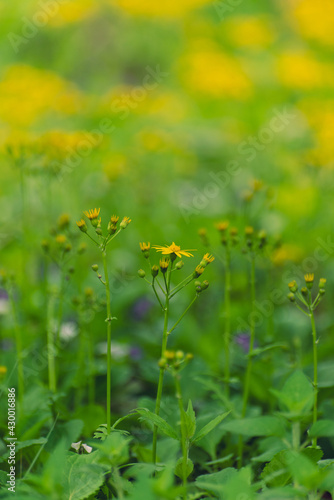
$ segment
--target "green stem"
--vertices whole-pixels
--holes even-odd
[[[162,343],[161,354],[162,358],[167,347],[168,331],[169,304],[169,290],[171,277],[172,263],[169,272],[168,279],[166,282],[166,292],[164,314],[164,322]],[[159,376],[157,393],[155,409],[155,414],[159,415],[161,403],[163,383],[164,373],[164,368],[160,368]],[[152,457],[153,464],[156,464],[157,452],[157,433],[158,429],[157,426],[154,426],[153,434]]]
[[[250,316],[250,341],[248,357],[245,379],[244,385],[243,400],[242,412],[241,417],[245,418],[246,414],[250,387],[252,368],[255,333],[254,315],[255,309],[255,258],[256,257],[252,256],[251,263],[251,275],[250,280],[251,294],[252,312]],[[239,438],[239,459],[238,464],[240,469],[242,467],[243,453],[243,441],[241,435]]]
[[[107,254],[105,248],[102,252],[104,270],[105,280],[106,297],[107,315],[107,378],[107,432],[109,435],[111,428],[111,320],[112,322],[111,314],[110,291],[109,279],[107,263]]]
[[[168,332],[167,335],[169,335],[178,325],[188,311],[191,307],[197,298],[199,296],[196,294],[195,296],[183,313],[178,320],[174,325]]]
[[[55,341],[53,327],[53,314],[54,310],[55,296],[51,290],[48,303],[47,318],[47,343],[48,365],[49,390],[54,393],[56,392],[56,379],[55,356]]]
[[[225,361],[225,380],[226,396],[229,397],[230,371],[230,353],[231,315],[231,301],[230,297],[231,289],[231,280],[230,257],[230,251],[226,246],[226,256],[225,279],[225,324],[224,339]]]
[[[315,322],[313,309],[310,307],[310,315],[312,328],[313,348],[313,365],[314,371],[313,380],[314,394],[313,417],[313,425],[317,420],[317,404],[318,388],[318,384],[317,361],[317,336]],[[315,437],[312,441],[312,445],[315,449],[317,446],[317,438]]]
[[[175,380],[176,390],[176,396],[178,400],[179,409],[180,413],[181,425],[181,437],[182,459],[182,479],[184,490],[184,494],[183,498],[186,500],[187,494],[187,473],[188,451],[188,447],[187,440],[185,423],[184,414],[184,409],[181,389],[180,378],[179,373],[174,376]]]
[[[15,300],[13,296],[13,291],[9,288],[8,294],[11,305],[14,324],[15,338],[17,354],[18,378],[18,399],[21,406],[22,404],[24,393],[24,377],[23,358],[22,345],[21,328],[19,323]]]
[[[61,267],[60,270],[60,280],[59,299],[57,317],[57,329],[55,339],[56,344],[58,344],[59,343],[61,327],[62,326],[63,308],[65,282],[65,273],[63,267]]]
[[[94,366],[94,360],[93,345],[90,332],[87,332],[88,360],[89,371],[88,388],[88,393],[89,405],[93,405],[95,401],[95,387]]]
[[[299,451],[300,447],[300,422],[298,421],[294,421],[292,424],[292,444],[293,448],[295,451]]]

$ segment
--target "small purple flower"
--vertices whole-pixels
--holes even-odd
[[[250,352],[249,351],[250,343],[250,334],[247,332],[242,332],[235,334],[234,339],[235,343],[240,346],[242,350],[246,353]],[[256,345],[253,346],[256,347]]]
[[[130,347],[129,355],[132,360],[135,361],[140,361],[143,357],[143,353],[142,349],[138,346],[136,345],[134,345]]]
[[[143,319],[150,310],[152,307],[152,302],[145,298],[141,298],[136,301],[132,307],[131,314],[134,320],[135,320],[139,321]]]

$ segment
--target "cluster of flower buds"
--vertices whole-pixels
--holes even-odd
[[[313,301],[311,291],[314,285],[314,273],[309,273],[304,275],[305,285],[299,289],[297,282],[294,280],[288,284],[289,289],[290,291],[287,296],[289,300],[299,306],[303,305],[310,309],[314,310],[317,306],[325,293],[326,282],[326,278],[320,278],[318,286],[318,292],[316,297]]]
[[[238,230],[236,227],[230,227],[229,221],[223,221],[216,224],[216,228],[217,228],[221,236],[221,241],[222,245],[227,246],[234,246],[238,244],[239,243]]]
[[[193,354],[189,353],[185,354],[184,352],[180,350],[176,351],[166,350],[163,355],[163,357],[159,360],[158,364],[161,369],[168,369],[172,371],[179,371],[183,369],[193,358]]]
[[[266,231],[262,230],[256,233],[253,227],[252,226],[248,226],[246,227],[245,228],[245,235],[246,249],[243,249],[243,253],[245,253],[248,251],[246,250],[251,251],[262,250],[265,246],[267,243],[267,236]]]
[[[112,215],[108,223],[107,229],[108,235],[106,236],[106,240],[109,240],[116,232],[126,228],[131,221],[128,217],[124,217],[120,223],[118,229],[117,225],[120,217],[116,215]],[[96,208],[84,211],[84,215],[87,217],[95,231],[98,236],[103,236],[101,225],[101,217],[99,217],[100,212],[100,208]],[[84,219],[79,219],[81,220],[76,222],[78,227],[82,232],[87,233],[88,229],[87,225]]]
[[[71,230],[70,216],[65,213],[59,216],[56,227],[52,228],[50,231],[52,238],[42,240],[41,246],[45,254],[49,255],[52,260],[60,264],[60,263],[64,262],[65,256],[67,256],[74,250],[79,254],[83,254],[86,250],[86,244],[84,243],[77,244],[75,236]],[[71,268],[67,271],[74,272],[74,268]]]

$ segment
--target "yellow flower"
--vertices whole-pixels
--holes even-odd
[[[251,226],[247,226],[245,229],[245,235],[248,236],[252,236],[254,232],[254,228]]]
[[[224,231],[228,228],[229,224],[229,222],[227,221],[222,221],[224,222],[219,222],[216,226],[218,230],[223,232]]]
[[[60,234],[56,236],[56,242],[60,244],[64,244],[66,241],[66,236],[61,234]]]
[[[89,220],[92,220],[97,219],[100,212],[100,208],[93,208],[95,209],[91,209],[88,211],[84,211],[84,213]]]
[[[181,258],[182,254],[183,255],[187,257],[193,257],[193,255],[188,252],[192,251],[196,251],[192,249],[190,250],[181,250],[180,246],[176,245],[174,242],[170,245],[162,246],[153,246],[152,248],[156,249],[158,252],[162,252],[163,255],[167,255],[174,254],[179,257]]]
[[[203,260],[208,264],[214,261],[216,259],[213,256],[208,253],[207,253],[203,256]]]
[[[2,366],[1,364],[0,369],[0,376],[5,375],[7,372],[7,368],[6,366]]]
[[[163,274],[164,273],[166,272],[170,262],[170,259],[166,258],[161,258],[159,262],[160,268]]]
[[[312,273],[307,273],[309,274],[305,274],[304,277],[306,283],[313,283],[314,281],[314,274]]]
[[[194,273],[194,277],[199,277],[204,271],[204,267],[200,265],[198,265],[195,269]]]
[[[150,249],[150,244],[149,241],[146,245],[146,243],[139,243],[140,247],[142,252],[149,251]]]
[[[130,225],[131,219],[128,217],[123,217],[122,222],[121,220],[120,226],[123,230],[124,229],[126,228],[129,223]]]
[[[117,224],[118,220],[119,220],[119,216],[113,215],[112,214],[110,221],[113,225]]]
[[[87,227],[85,222],[82,218],[80,221],[76,221],[76,223],[79,229],[84,232],[87,232]]]

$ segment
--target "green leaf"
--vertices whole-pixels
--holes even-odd
[[[66,486],[64,498],[71,500],[79,500],[86,499],[98,490],[103,483],[106,468],[99,464],[99,452],[93,452],[88,455],[79,455],[75,454],[68,458],[68,465],[66,481]]]
[[[299,415],[307,413],[312,409],[314,393],[312,385],[302,371],[297,370],[288,378],[283,387],[282,391],[271,390],[271,391],[288,410],[294,415]]]
[[[189,400],[188,405],[187,411],[183,414],[184,418],[186,433],[186,435],[188,439],[192,438],[195,432],[196,428],[196,418],[195,413],[193,409],[191,400]]]
[[[35,445],[44,444],[47,442],[47,439],[43,437],[42,438],[34,439],[23,441],[18,441],[16,444],[16,451]]]
[[[314,462],[304,454],[300,453],[290,450],[287,456],[288,460],[286,460],[287,464],[287,467],[291,474],[294,480],[298,482],[310,490],[316,489],[327,474],[324,470],[320,470]]]
[[[291,473],[287,470],[286,465],[286,457],[289,450],[282,450],[274,456],[272,460],[265,466],[260,476],[265,480],[266,484],[272,487],[281,487],[287,484],[291,477]]]
[[[284,425],[281,419],[277,417],[271,416],[260,416],[258,417],[248,418],[231,421],[224,424],[223,427],[226,430],[233,433],[243,435],[248,437],[265,436],[280,436],[284,435],[285,431]]]
[[[145,408],[138,408],[134,411],[140,415],[141,419],[150,421],[152,423],[157,426],[160,431],[164,434],[174,439],[179,440],[179,437],[174,429],[161,417],[157,415]]]
[[[107,436],[105,440],[93,444],[100,452],[100,456],[105,458],[100,461],[109,465],[116,466],[121,465],[127,462],[129,457],[129,444],[132,438],[127,438],[122,435],[118,430],[114,430]]]
[[[192,443],[196,443],[204,437],[216,427],[229,415],[230,411],[217,416],[217,417],[212,420],[201,429],[199,430],[192,441]]]
[[[180,457],[176,464],[174,473],[177,476],[181,479],[183,479],[183,459],[184,458]],[[191,474],[194,468],[194,465],[191,459],[189,458],[187,459],[186,470],[186,479]]]
[[[286,344],[274,343],[275,344],[271,344],[264,347],[258,348],[253,349],[252,353],[252,357],[255,356],[259,355],[263,353],[271,350],[276,348],[287,349],[287,345]]]
[[[317,437],[333,437],[334,435],[334,421],[332,420],[320,420],[313,424],[309,432],[309,436],[310,438]]]
[[[213,494],[222,494],[222,485],[237,474],[237,470],[233,468],[227,468],[215,473],[198,476],[195,483],[198,488],[206,491]]]

